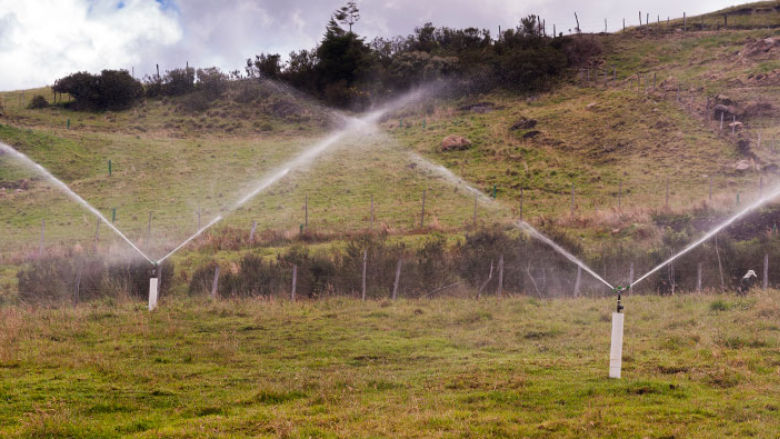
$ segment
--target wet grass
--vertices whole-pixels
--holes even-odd
[[[7,437],[664,437],[772,437],[780,427],[778,366],[780,335],[776,322],[780,312],[780,291],[771,291],[737,299],[732,296],[627,297],[623,380],[606,379],[612,299],[541,300],[516,297],[497,302],[450,299],[363,303],[347,299],[330,299],[318,302],[253,301],[221,302],[169,299],[153,314],[132,303],[84,305],[75,309],[0,308],[0,435]]]

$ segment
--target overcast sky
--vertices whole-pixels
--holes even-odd
[[[46,85],[69,73],[82,70],[97,72],[104,68],[134,69],[137,78],[153,71],[157,62],[163,70],[185,65],[186,60],[195,67],[218,66],[225,70],[242,69],[246,59],[260,52],[275,52],[286,54],[295,49],[312,48],[321,39],[326,23],[333,11],[346,2],[338,0],[0,0],[0,90],[12,90]],[[429,20],[438,26],[488,28],[495,35],[499,26],[506,28],[516,26],[522,16],[537,14],[546,20],[548,32],[555,24],[558,31],[567,33],[575,27],[574,12],[578,14],[583,31],[602,31],[606,17],[609,31],[618,30],[624,17],[629,25],[637,24],[639,11],[650,13],[652,19],[681,16],[684,11],[689,15],[712,11],[736,4],[728,0],[690,0],[685,2],[670,0],[606,0],[600,1],[548,0],[358,0],[361,18],[353,30],[369,40],[377,36],[405,35]]]

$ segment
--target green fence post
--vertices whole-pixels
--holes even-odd
[[[492,192],[492,198],[495,199],[496,199],[497,193],[497,185],[494,184]]]
[[[110,177],[112,174],[112,162],[109,158],[108,163],[108,173]]]
[[[116,219],[116,208],[112,208],[112,223],[114,223]]]
[[[68,129],[69,131],[70,127],[70,119],[68,118],[66,122],[66,129]]]

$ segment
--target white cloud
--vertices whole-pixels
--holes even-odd
[[[178,22],[176,11],[165,7],[153,0],[36,0],[30,1],[0,0],[0,89],[17,89],[51,84],[55,79],[76,71],[84,70],[96,72],[106,68],[129,68],[142,61],[144,52],[152,47],[163,47],[175,44],[182,38],[182,30]]]

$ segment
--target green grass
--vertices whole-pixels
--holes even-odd
[[[500,301],[455,299],[363,303],[346,298],[293,304],[283,300],[211,302],[170,298],[153,314],[133,303],[105,303],[53,310],[9,307],[0,309],[0,434],[5,437],[333,437],[773,437],[780,428],[779,405],[780,291],[769,291],[738,299],[728,296],[627,297],[623,380],[606,378],[612,299],[537,300],[519,297]]]

